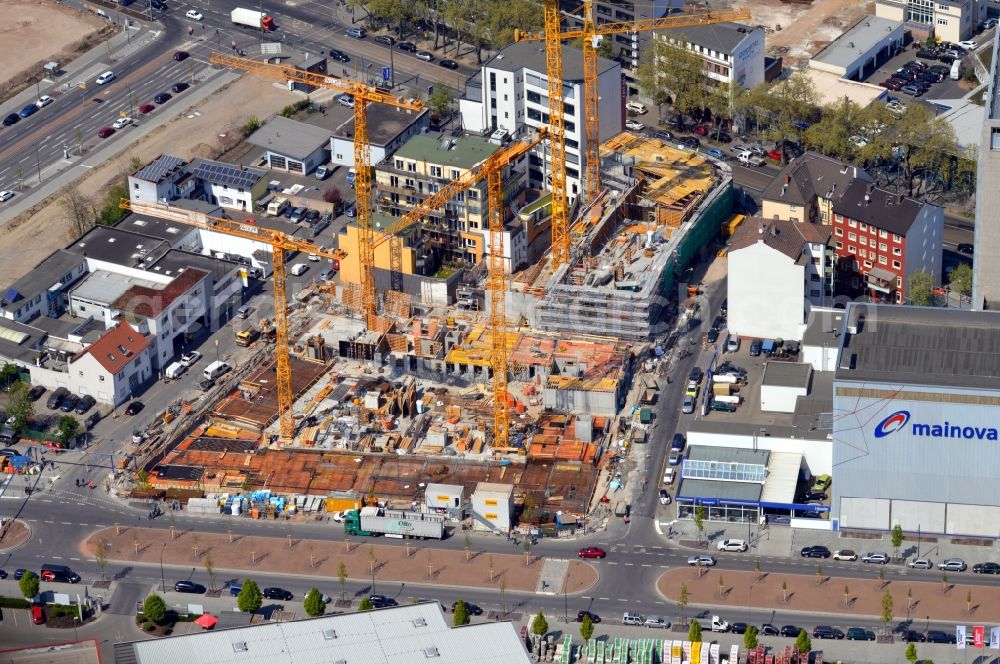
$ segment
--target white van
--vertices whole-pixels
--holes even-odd
[[[628,101],[625,106],[626,110],[639,115],[644,114],[647,112],[645,105],[637,101]]]
[[[169,379],[176,379],[185,373],[188,367],[180,362],[174,362],[167,366],[164,372],[165,377]]]
[[[951,80],[956,80],[956,81],[960,79],[961,63],[961,59],[956,59],[952,64],[950,72],[950,76]]]
[[[290,271],[292,275],[296,276],[300,276],[305,273],[308,269],[309,265],[302,263],[298,263],[293,265]]]
[[[745,151],[739,155],[738,160],[741,165],[752,167],[762,167],[766,162],[762,157],[749,151]]]
[[[203,373],[206,380],[214,380],[220,376],[228,372],[231,369],[227,363],[220,361],[214,361],[205,368]]]
[[[97,85],[103,85],[108,83],[115,79],[116,77],[113,71],[106,71],[98,76],[95,81]]]
[[[283,197],[277,197],[268,204],[267,210],[267,214],[271,216],[280,216],[289,205],[288,199]]]

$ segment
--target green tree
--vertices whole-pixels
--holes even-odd
[[[457,627],[469,624],[470,620],[470,614],[467,606],[463,600],[459,599],[455,606],[453,616],[453,626]]]
[[[946,119],[935,115],[934,111],[924,105],[911,103],[892,127],[895,141],[899,146],[901,181],[897,184],[903,192],[911,196],[919,192],[929,196],[938,193],[950,176],[953,161],[959,152],[954,131]]]
[[[896,558],[899,558],[899,551],[902,545],[904,537],[903,531],[900,524],[896,523],[892,529],[891,534],[891,541],[892,545],[895,550]]]
[[[39,579],[37,575],[30,571],[26,571],[18,582],[19,588],[24,598],[31,600],[39,594]]]
[[[303,601],[304,609],[310,617],[315,617],[323,615],[326,609],[326,605],[321,594],[316,587],[312,587],[305,596]]]
[[[152,487],[149,477],[149,473],[144,469],[137,472],[135,477],[136,487],[141,491],[147,491]]]
[[[9,391],[7,413],[8,418],[13,418],[12,428],[17,432],[21,432],[25,430],[29,421],[34,415],[34,404],[29,393],[30,389],[26,383],[19,381],[11,386]]]
[[[663,37],[656,37],[650,41],[647,55],[636,71],[636,78],[640,91],[659,105],[668,99],[672,101],[674,111],[683,116],[701,112],[707,105],[710,87],[706,84],[703,61],[699,55]],[[684,36],[676,36],[677,41],[684,42]]]
[[[972,290],[973,274],[971,266],[967,263],[963,262],[954,267],[949,274],[949,280],[952,290],[957,291],[960,295],[967,296],[971,295]]]
[[[914,664],[919,659],[916,648],[915,643],[911,642],[907,646],[904,657],[910,664]]]
[[[358,611],[369,611],[374,609],[374,606],[371,601],[369,597],[364,597],[359,604]]]
[[[700,624],[697,620],[693,620],[689,626],[688,639],[690,641],[693,643],[700,643],[702,639],[702,628]]]
[[[20,371],[17,365],[9,363],[5,363],[0,369],[0,386],[4,390],[8,390],[12,384],[20,379]]]
[[[756,627],[752,625],[749,625],[744,634],[744,647],[748,650],[754,650],[758,645],[758,631]]]
[[[261,121],[255,116],[250,116],[241,128],[241,132],[244,137],[248,137],[260,128],[262,125]]]
[[[341,588],[341,592],[342,600],[346,599],[346,588],[347,572],[346,565],[342,560],[338,566],[338,581]]]
[[[145,599],[143,605],[143,615],[148,619],[156,623],[160,623],[165,619],[167,611],[167,607],[163,598],[157,594],[150,594]]]
[[[71,447],[71,443],[75,438],[80,428],[79,422],[75,417],[68,415],[64,415],[59,418],[57,425],[57,437],[61,447],[65,449]]]
[[[129,212],[120,207],[121,200],[129,198],[127,183],[123,182],[119,182],[111,187],[108,191],[102,204],[97,213],[96,223],[100,225],[112,226],[119,222]]]
[[[906,288],[906,298],[913,304],[920,306],[929,306],[933,300],[933,294],[934,282],[932,277],[928,273],[921,271],[916,271],[910,278]]]
[[[806,653],[811,651],[811,641],[808,633],[804,629],[800,629],[799,633],[796,639],[795,646],[796,650],[801,653]]]
[[[807,128],[803,134],[804,143],[810,149],[830,157],[841,158],[848,158],[853,155],[857,149],[849,140],[851,136],[856,134],[861,123],[861,108],[847,97],[825,108],[821,120]]]
[[[694,511],[693,520],[698,532],[699,543],[702,539],[704,530],[704,522],[707,515],[707,511],[703,505],[697,505]]]
[[[681,611],[682,622],[684,618],[684,610],[689,602],[689,592],[686,584],[682,583],[679,589],[679,593],[677,602],[679,607]]]
[[[893,616],[893,600],[891,595],[887,589],[884,594],[881,600],[881,614],[880,618],[883,624],[883,630],[887,629],[888,625],[892,620]]]
[[[531,633],[541,636],[545,635],[548,631],[549,627],[546,618],[540,610],[533,619],[531,625]]]
[[[238,607],[241,612],[250,613],[256,612],[261,608],[263,600],[262,593],[257,583],[251,579],[245,579],[241,589],[237,597],[237,603]]]
[[[431,94],[428,99],[428,107],[433,115],[439,118],[447,117],[451,113],[453,101],[453,96],[450,89],[442,85],[437,85]]]
[[[586,615],[583,620],[580,626],[580,635],[583,640],[587,641],[593,636],[594,628],[593,622],[589,615]]]
[[[742,104],[754,108],[754,115],[765,130],[765,136],[777,142],[782,152],[782,164],[785,156],[784,145],[785,140],[800,139],[802,130],[795,124],[815,115],[818,102],[818,93],[811,79],[802,72],[797,72],[785,79],[761,84],[749,92]]]

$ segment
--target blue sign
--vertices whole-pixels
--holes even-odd
[[[382,67],[382,77],[384,82],[389,82],[391,78],[391,67]]]

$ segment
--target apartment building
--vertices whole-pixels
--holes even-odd
[[[934,284],[939,284],[942,276],[943,222],[943,209],[939,207],[881,189],[859,180],[852,183],[833,207],[833,228],[836,258],[835,279],[835,294],[853,297],[865,296],[873,302],[906,303],[908,282],[916,272],[925,272],[931,276]]]
[[[128,185],[131,202],[150,204],[164,203],[179,199],[196,199],[224,208],[252,212],[254,201],[264,196],[267,190],[267,171],[259,169],[198,158],[188,162],[180,158],[168,155],[162,155],[129,176]]]
[[[973,268],[974,272],[972,307],[978,309],[1000,309],[1000,261],[994,259],[1000,255],[1000,188],[994,185],[1000,181],[1000,67],[999,58],[994,57],[991,66],[988,89],[984,98],[985,113],[978,156],[975,235]],[[1000,48],[1000,29],[994,33],[993,52]]]
[[[488,134],[502,128],[512,137],[518,137],[535,128],[549,125],[548,84],[544,44],[536,42],[519,42],[506,47],[483,64],[480,73],[467,82],[465,94],[460,103],[463,125],[468,132]],[[582,51],[564,44],[563,49],[563,83],[568,196],[572,199],[582,190],[581,178],[584,172],[585,136],[583,97],[583,74]],[[621,132],[624,128],[626,88],[620,63],[599,57],[597,62],[600,130],[599,137],[601,142]],[[543,143],[530,152],[528,173],[529,187],[549,187],[551,166],[548,146]]]
[[[922,29],[939,40],[953,43],[968,39],[974,34],[979,23],[986,19],[988,8],[986,0],[876,0],[875,7],[877,17],[900,21]]]
[[[780,219],[826,225],[832,225],[832,206],[855,180],[870,182],[871,178],[864,169],[814,152],[807,152],[790,161],[765,188],[761,194],[762,204],[761,216],[765,219]]]
[[[705,76],[719,84],[727,85],[734,83],[748,90],[765,81],[765,39],[763,28],[728,22],[711,25],[693,26],[657,33],[657,37],[664,38],[697,54],[703,61]]]

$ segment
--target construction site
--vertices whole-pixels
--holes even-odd
[[[233,378],[232,386],[148,468],[152,490],[199,495],[229,506],[238,494],[383,502],[403,509],[433,509],[427,486],[444,484],[475,505],[477,492],[510,493],[510,520],[460,510],[448,516],[499,532],[515,525],[560,533],[608,515],[623,482],[622,464],[633,444],[647,442],[648,423],[638,416],[656,380],[638,380],[654,347],[660,352],[677,315],[679,287],[689,264],[708,255],[721,225],[732,213],[731,173],[725,163],[625,131],[593,147],[586,191],[569,200],[559,155],[560,129],[535,132],[484,154],[397,217],[374,214],[372,204],[379,192],[366,156],[364,102],[354,107],[357,216],[339,237],[349,243],[332,249],[274,231],[258,232],[254,221],[132,201],[132,211],[191,224],[206,231],[270,244],[274,267],[275,330],[255,343],[268,360]],[[479,190],[489,203],[478,245],[483,254],[474,269],[464,270],[460,289],[447,270],[416,288],[382,289],[405,281],[375,277],[400,273],[407,242],[423,217],[437,217],[451,199],[485,181]],[[349,92],[359,99],[420,110],[420,104],[355,82],[330,79],[288,67],[217,54],[212,61],[266,76]],[[289,306],[283,273],[289,251],[349,262],[351,278],[315,283],[297,292]],[[553,155],[551,195],[507,196],[527,151],[545,142]],[[551,229],[551,248],[536,261],[521,269],[505,250],[519,225]],[[559,72],[549,69],[550,82],[559,80]],[[292,511],[301,500],[281,504]]]

